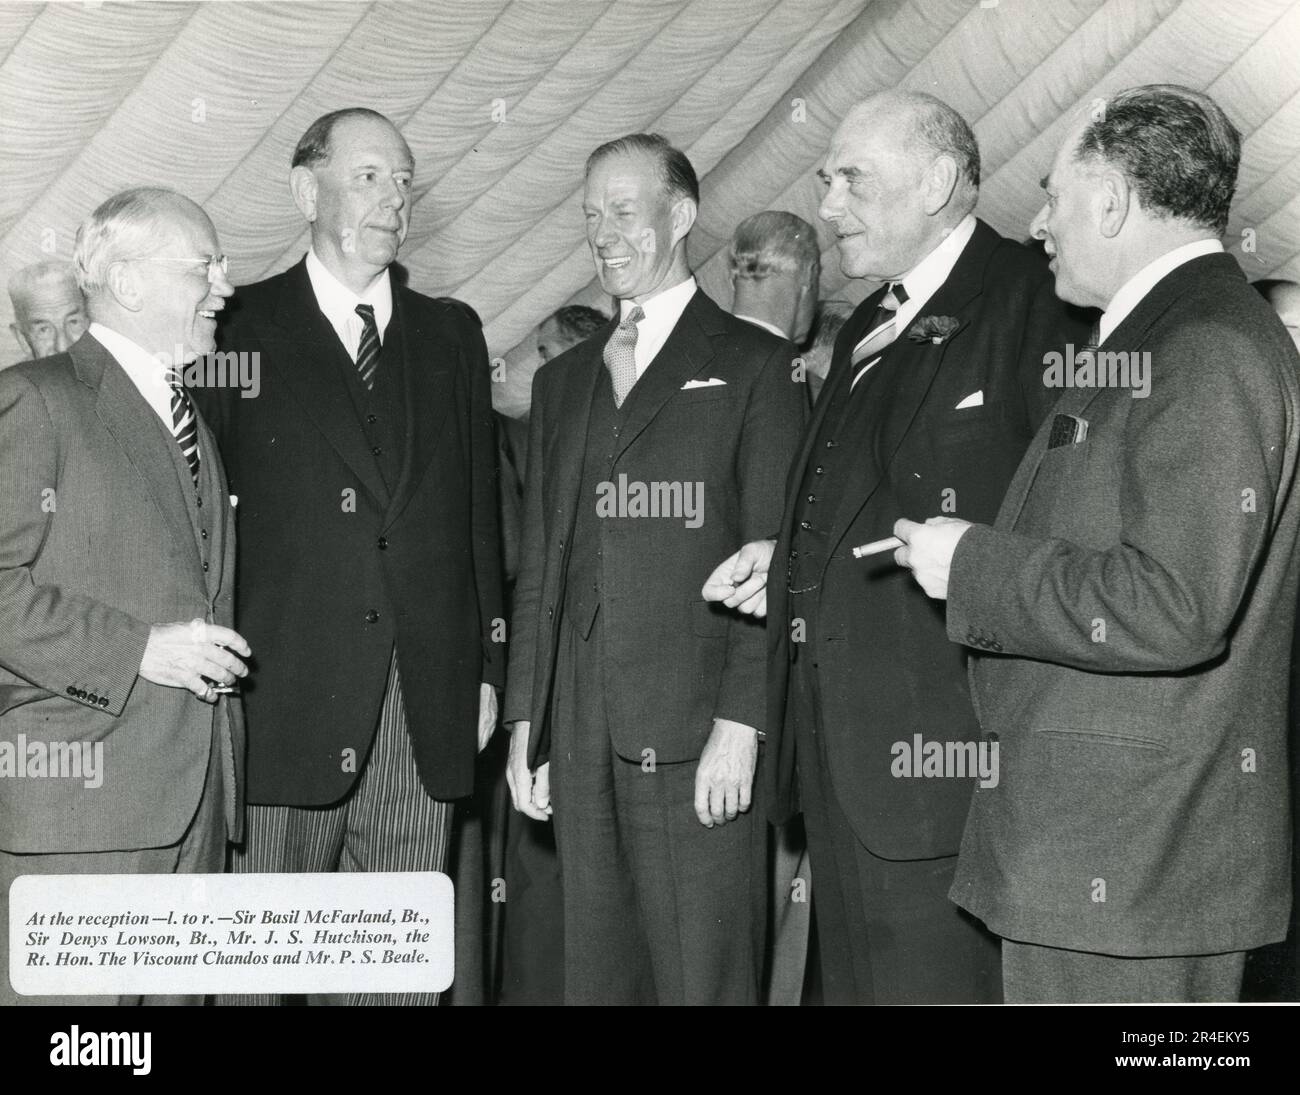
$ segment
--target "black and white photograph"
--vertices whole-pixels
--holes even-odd
[[[184,1006],[217,1029],[306,1030],[311,1007],[388,1007],[365,1022],[430,1036],[415,1007],[873,1006],[932,1025],[1087,1020],[1071,1047],[1108,1072],[1251,1070],[1251,1032],[1300,1000],[1295,821],[1300,759],[1300,1],[1256,0],[5,0],[0,18],[0,1002],[25,1017],[23,1053],[47,1069],[150,1075]]]

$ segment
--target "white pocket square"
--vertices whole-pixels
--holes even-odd
[[[681,390],[718,386],[725,386],[727,381],[717,378],[710,378],[707,380],[689,380],[683,385]]]
[[[232,494],[229,496],[231,508],[238,507],[239,499],[237,495]]]
[[[979,407],[984,405],[984,394],[982,390],[977,390],[964,398],[958,403],[954,409],[963,409],[975,407]]]

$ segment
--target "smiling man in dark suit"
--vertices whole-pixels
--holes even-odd
[[[616,322],[537,372],[531,416],[522,567],[517,586],[505,719],[513,724],[509,777],[516,807],[539,819],[554,810],[565,903],[565,990],[569,1003],[757,1003],[763,924],[765,830],[749,809],[762,724],[763,628],[704,604],[698,586],[719,554],[737,540],[776,526],[783,478],[802,422],[804,396],[789,343],[725,313],[697,288],[686,259],[686,242],[697,213],[698,183],[687,157],[658,135],[635,134],[603,145],[588,158],[584,211],[596,276],[621,307]]]
[[[0,765],[0,1003],[70,1003],[69,997],[16,997],[8,981],[8,889],[19,875],[221,873],[229,839],[239,840],[242,826],[243,719],[237,703],[215,690],[245,676],[249,647],[233,629],[235,524],[214,439],[177,378],[184,364],[213,351],[216,316],[232,293],[215,230],[200,206],[170,189],[138,188],[110,197],[79,228],[73,257],[92,323],[68,351],[0,372],[0,745],[26,762],[33,748],[74,761],[75,771],[48,769],[49,778],[20,778]],[[147,1002],[202,1004],[202,996],[145,997]]]
[[[445,864],[452,800],[472,793],[475,756],[496,721],[496,686],[503,684],[502,610],[495,453],[486,350],[477,317],[463,303],[427,298],[396,284],[389,271],[409,226],[414,164],[406,141],[386,117],[353,107],[324,116],[307,128],[294,153],[290,182],[294,200],[311,229],[311,251],[289,271],[241,290],[241,307],[221,339],[225,349],[258,356],[262,383],[256,399],[225,391],[207,404],[239,503],[241,542],[237,618],[259,653],[254,682],[244,697],[249,726],[249,838],[234,868],[251,871],[436,871]],[[433,994],[416,994],[403,1002],[435,1003]]]
[[[1000,745],[1001,782],[975,792],[952,897],[1002,936],[1007,1000],[1034,1002],[1231,1000],[1239,994],[1246,950],[1284,938],[1290,899],[1286,702],[1298,570],[1296,464],[1300,424],[1300,358],[1282,326],[1222,247],[1240,156],[1240,136],[1212,98],[1184,87],[1154,85],[1124,91],[1092,108],[1068,133],[1045,183],[1048,201],[1033,224],[1056,268],[1058,292],[1066,299],[1102,308],[1093,382],[1063,393],[1026,455],[993,526],[948,520],[900,524],[898,558],[932,597],[947,598],[947,633],[978,652],[972,677],[984,730]]]
[[[991,519],[1015,467],[1053,396],[1042,384],[1043,354],[1085,328],[1065,315],[1043,260],[974,218],[981,167],[975,138],[959,114],[928,94],[888,93],[858,104],[835,132],[820,176],[825,190],[819,216],[835,231],[843,273],[885,284],[866,298],[841,329],[828,376],[790,476],[779,540],[748,544],[711,575],[704,594],[746,612],[771,612],[768,755],[778,822],[793,809],[797,782],[811,855],[813,907],[827,1001],[854,1003],[988,1002],[999,998],[997,941],[947,899],[973,780],[967,771],[930,779],[899,765],[899,747],[963,748],[980,734],[967,691],[964,654],[947,643],[942,617],[886,554],[855,558],[852,548],[888,537],[898,516],[935,510]]]

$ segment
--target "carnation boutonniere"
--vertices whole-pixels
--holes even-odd
[[[938,346],[946,341],[960,328],[961,324],[955,317],[943,315],[939,316],[921,316],[907,332],[910,340],[919,343],[930,342]]]

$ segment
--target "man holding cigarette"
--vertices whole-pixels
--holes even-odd
[[[718,568],[705,586],[704,596],[761,616],[770,600],[768,766],[781,822],[801,800],[812,858],[813,896],[827,1003],[985,1002],[999,999],[997,941],[947,898],[973,780],[970,773],[900,765],[900,747],[933,744],[948,755],[978,741],[978,725],[968,697],[964,654],[947,642],[942,617],[884,552],[856,559],[851,548],[888,537],[899,514],[934,511],[989,518],[1053,395],[1042,383],[1043,353],[1084,333],[1055,297],[1051,276],[1039,258],[975,219],[980,157],[971,129],[951,107],[927,95],[889,92],[853,108],[833,137],[821,178],[826,191],[819,214],[834,230],[844,273],[881,284],[848,319],[838,339],[829,374],[791,472],[779,539],[748,544]]]
[[[1116,358],[1146,357],[1150,390],[1094,386],[1064,393],[1024,457],[993,527],[953,520],[898,521],[898,559],[931,597],[947,601],[947,634],[975,650],[973,686],[986,738],[1001,740],[1001,781],[974,795],[951,896],[1003,938],[1003,973],[1009,1002],[1212,1001],[1238,998],[1246,951],[1285,937],[1290,899],[1286,734],[1289,659],[1298,575],[1295,471],[1300,428],[1300,358],[1281,324],[1220,245],[1236,183],[1240,136],[1211,98],[1183,87],[1156,85],[1122,91],[1071,128],[1046,181],[1047,201],[1033,224],[1056,268],[1058,292],[1067,300],[1106,308],[1100,320],[1097,376]]]

